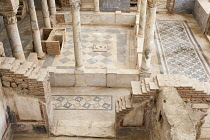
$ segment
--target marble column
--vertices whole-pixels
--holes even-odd
[[[42,12],[44,23],[45,28],[51,28],[50,18],[49,13],[47,0],[41,0],[42,8]]]
[[[72,12],[73,29],[73,36],[74,44],[75,60],[76,65],[75,63],[75,65],[77,70],[82,70],[82,71],[84,70],[83,61],[83,57],[81,41],[81,30],[80,13],[80,1],[78,0],[72,0],[71,4]]]
[[[32,32],[33,44],[35,51],[37,54],[38,58],[43,59],[45,56],[45,54],[42,49],[41,38],[38,24],[36,12],[34,2],[34,0],[28,0],[29,13],[30,13],[31,28]]]
[[[85,70],[83,63],[83,54],[81,40],[81,30],[80,13],[80,4],[81,4],[80,0],[70,0],[71,10],[72,15],[73,33],[74,48],[75,62],[75,78],[76,78],[75,82],[75,86],[86,86],[84,76],[84,68]]]
[[[94,0],[94,8],[96,13],[99,13],[100,12],[99,5],[99,0]]]
[[[49,7],[50,9],[50,13],[51,15],[55,15],[56,13],[56,5],[55,0],[48,0]]]
[[[10,12],[5,12],[0,14],[1,15],[3,16],[4,22],[8,37],[10,44],[10,48],[11,46],[13,56],[17,59],[21,60],[23,63],[25,60],[25,58],[22,45],[20,37],[19,32],[17,25],[17,19],[16,17],[17,11],[12,11]]]
[[[151,55],[153,48],[155,44],[154,43],[154,35],[155,29],[156,13],[156,5],[151,5],[153,4],[149,5],[148,4],[147,13],[146,23],[144,39],[144,44],[142,60],[141,68],[141,72],[148,72],[150,71]]]
[[[138,0],[137,5],[137,13],[140,14],[141,8],[141,0]]]
[[[140,8],[141,6],[140,10],[140,14],[139,29],[139,35],[142,36],[144,35],[145,26],[146,22],[146,18],[147,4],[147,0],[141,0],[141,3]]]

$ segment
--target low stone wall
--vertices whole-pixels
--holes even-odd
[[[136,14],[134,13],[121,13],[121,11],[111,12],[102,12],[97,14],[93,12],[82,12],[81,10],[80,14],[81,18],[81,24],[84,25],[112,25],[129,26],[134,26],[136,21]],[[65,25],[72,24],[72,16],[70,12],[64,12],[64,11],[59,13],[57,12],[56,14],[53,21],[53,27],[61,27]]]
[[[130,82],[133,81],[138,81],[139,79],[139,71],[134,69],[85,69],[84,73],[85,77],[85,81],[88,87],[89,86],[108,87],[131,87]],[[74,86],[75,84],[75,71],[72,69],[57,69],[54,67],[49,67],[50,80],[51,86],[59,87],[66,86]]]

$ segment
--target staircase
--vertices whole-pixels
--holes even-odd
[[[20,21],[22,21],[25,17],[27,13],[27,8],[28,10],[27,5],[27,1],[25,0],[20,0],[19,3],[19,7],[17,13],[16,17],[17,15],[17,20]]]
[[[131,81],[131,95],[127,96],[124,96],[117,100],[116,101],[116,127],[120,127],[122,125],[120,125],[124,118],[126,114],[128,114],[132,109],[132,104],[135,103],[142,103],[152,101],[159,92],[161,89],[161,87],[175,87],[178,92],[180,96],[184,101],[189,102],[193,104],[197,104],[202,103],[210,104],[210,83],[206,82],[200,82],[196,79],[192,79],[187,77],[183,75],[168,75],[160,74],[152,78],[143,78],[142,80],[138,81]]]
[[[115,104],[116,110],[116,126],[120,126],[120,124],[122,121],[125,115],[127,114],[132,110],[131,97],[132,96],[128,95],[126,96],[121,97],[117,100],[116,100]]]

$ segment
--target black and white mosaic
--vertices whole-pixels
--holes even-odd
[[[195,78],[202,82],[210,82],[209,68],[209,64],[205,56],[202,51],[201,47],[200,47],[188,26],[186,22],[180,21],[157,21],[156,24],[156,44],[159,58],[161,65],[161,69],[162,73],[173,74],[177,74],[186,75],[191,78]]]
[[[112,110],[112,96],[108,95],[52,95],[53,109],[56,110]]]

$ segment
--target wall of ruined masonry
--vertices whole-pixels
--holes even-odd
[[[4,57],[0,57],[0,75],[2,83],[2,87],[7,101],[9,120],[12,126],[12,129],[15,135],[30,134],[48,134],[48,116],[50,112],[51,108],[50,95],[50,88],[49,75],[47,69],[41,69],[39,66],[32,62],[28,62],[20,63],[20,61],[13,58]]]
[[[160,89],[162,90],[161,91],[157,96],[157,100],[156,107],[154,110],[155,114],[152,121],[154,126],[150,127],[153,129],[153,133],[151,133],[152,140],[153,139],[158,139],[160,140],[165,139],[169,140],[173,139],[180,140],[195,140],[196,138],[196,130],[189,116],[185,105],[184,102],[179,95],[176,89],[172,87],[164,87]]]

